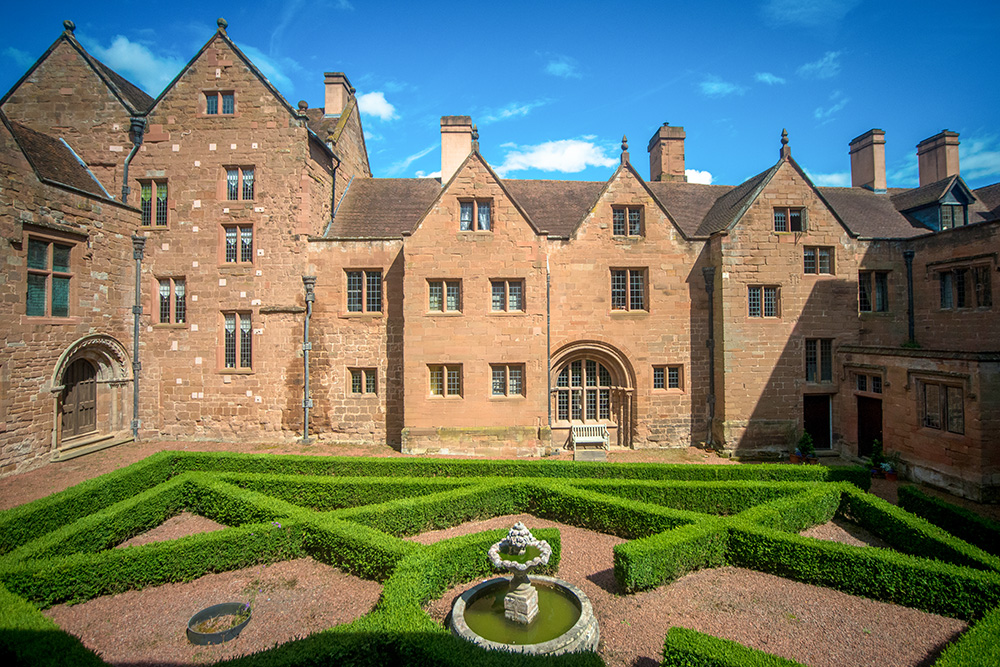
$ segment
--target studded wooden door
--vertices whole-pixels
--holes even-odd
[[[71,364],[65,374],[62,407],[62,438],[66,439],[96,431],[96,369],[92,363],[84,359],[78,359]]]

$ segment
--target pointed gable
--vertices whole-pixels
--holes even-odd
[[[699,225],[697,232],[697,236],[708,236],[714,233],[732,228],[738,221],[777,172],[782,163],[780,161],[769,169],[755,176],[729,191],[718,198]]]

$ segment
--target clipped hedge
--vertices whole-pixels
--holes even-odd
[[[664,645],[663,667],[805,667],[800,663],[747,647],[736,642],[715,637],[686,628],[672,627],[667,632]]]
[[[703,568],[718,567],[726,564],[727,530],[721,522],[704,521],[694,524],[687,525],[619,545],[614,546],[614,573],[617,580],[625,591],[632,592],[653,588],[672,581],[689,572]]]
[[[1000,571],[1000,559],[952,535],[929,522],[875,496],[845,488],[840,513],[883,539],[895,549],[906,554],[945,561],[974,568],[996,571]]]
[[[174,465],[175,454],[171,452],[161,452],[132,465],[83,482],[66,490],[0,513],[0,554],[4,554],[43,535],[123,500],[139,494],[171,478],[175,473]]]
[[[982,571],[875,548],[861,548],[809,538],[734,521],[730,525],[726,556],[732,564],[807,583],[830,587],[846,593],[894,603],[964,620],[978,619],[1000,604],[1000,573]]]
[[[814,486],[794,495],[778,499],[749,509],[738,515],[736,519],[778,530],[797,533],[816,525],[828,522],[834,517],[840,506],[842,494],[853,487],[842,484],[829,484],[818,486]]]
[[[1000,607],[992,611],[979,621],[962,636],[960,640],[946,648],[938,660],[934,663],[934,667],[981,667],[985,665],[1000,665]]]
[[[624,498],[689,511],[721,516],[734,515],[757,505],[798,493],[813,488],[813,482],[710,481],[705,482],[677,481],[667,485],[657,481],[579,480],[573,486]]]
[[[968,542],[996,556],[1000,556],[1000,523],[992,521],[966,509],[925,494],[917,486],[901,486],[898,491],[899,506],[911,513],[924,518],[931,523]]]
[[[81,643],[76,637],[61,630],[54,621],[43,615],[34,605],[11,593],[0,584],[0,658],[5,658],[5,664],[28,665],[39,667],[61,667],[67,664],[82,667],[102,667],[107,664]]]

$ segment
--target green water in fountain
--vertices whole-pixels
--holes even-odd
[[[519,554],[509,553],[505,547],[500,550],[501,557],[505,560],[511,561],[523,564],[537,557],[541,554],[541,549],[536,546],[530,545],[525,547],[525,554]]]
[[[560,588],[549,586],[542,582],[533,583],[538,593],[538,614],[531,624],[523,625],[505,618],[504,597],[509,589],[508,581],[504,581],[485,590],[482,595],[466,607],[465,620],[470,629],[480,636],[493,642],[518,645],[542,643],[556,638],[570,630],[580,618],[581,610],[574,600]]]

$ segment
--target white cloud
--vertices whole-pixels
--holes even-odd
[[[705,95],[711,97],[722,97],[734,94],[742,95],[745,91],[744,87],[728,82],[724,81],[713,75],[712,74],[699,84],[700,91]]]
[[[385,172],[390,176],[395,176],[407,170],[412,163],[428,154],[439,147],[439,144],[435,143],[391,165]]]
[[[782,25],[796,25],[806,27],[820,27],[841,21],[847,13],[859,4],[861,0],[769,0],[761,7],[765,18],[774,23]]]
[[[897,164],[900,166],[895,167],[887,176],[888,185],[891,187],[917,187],[919,180],[918,158],[914,152],[906,154]]]
[[[527,116],[533,109],[545,105],[546,101],[537,101],[524,104],[512,103],[507,105],[498,111],[488,113],[482,117],[478,124],[485,125],[494,122],[511,118]]]
[[[843,109],[849,102],[850,98],[845,97],[841,91],[837,90],[829,97],[832,104],[828,107],[817,107],[814,111],[814,117],[823,123],[831,121],[833,116]]]
[[[415,178],[440,178],[441,174],[440,170],[434,172],[426,173],[420,170],[415,172]]]
[[[759,72],[754,75],[755,81],[769,85],[782,84],[786,83],[785,79],[768,72]]]
[[[97,58],[112,69],[126,77],[148,93],[154,96],[158,95],[179,72],[185,63],[177,58],[155,55],[144,45],[132,42],[124,36],[117,35],[108,48],[86,39],[85,45]]]
[[[851,174],[849,171],[824,174],[820,173],[814,173],[806,169],[806,173],[812,182],[817,186],[846,187],[850,187],[851,183]]]
[[[826,52],[823,58],[816,61],[804,64],[797,69],[797,73],[803,78],[826,79],[831,78],[839,74],[841,67],[839,60],[841,52],[832,52]]]
[[[567,56],[554,56],[546,65],[545,72],[550,75],[562,78],[582,78],[582,74],[578,71],[577,62],[573,59]]]
[[[689,183],[706,184],[711,184],[713,180],[713,177],[711,173],[707,171],[703,171],[692,169],[685,169],[685,174]]]
[[[364,131],[364,137],[367,142],[374,142],[381,141],[384,139],[383,135],[378,134],[366,129]]]
[[[1000,175],[1000,149],[995,136],[988,136],[980,139],[966,139],[961,142],[959,148],[961,173],[967,179],[975,179],[993,177]]]
[[[501,176],[506,176],[509,172],[528,169],[569,173],[579,172],[590,166],[610,167],[617,164],[619,160],[605,155],[605,149],[592,142],[571,139],[552,141],[532,146],[521,146],[507,153],[503,163],[494,169]]]
[[[357,96],[358,106],[362,114],[373,116],[385,121],[391,120],[397,117],[394,106],[386,100],[383,92],[371,92]]]
[[[294,91],[294,85],[287,71],[296,72],[301,71],[302,67],[296,61],[286,57],[273,57],[265,54],[256,47],[251,46],[237,45],[264,75],[283,95],[287,95]]]
[[[27,53],[13,47],[8,47],[2,51],[4,56],[13,60],[18,67],[22,69],[26,69],[34,63],[34,59]]]

